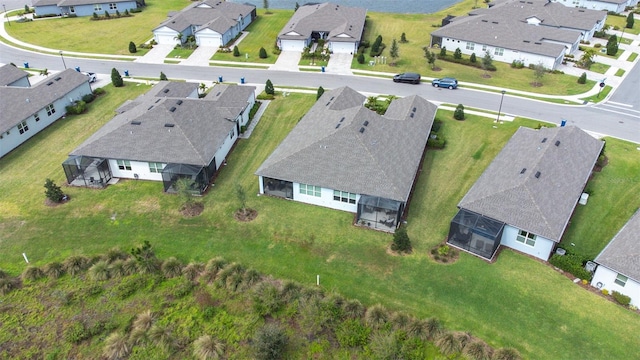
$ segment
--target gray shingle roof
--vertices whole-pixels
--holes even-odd
[[[36,0],[32,2],[32,6],[35,7],[41,6],[56,5],[58,4],[59,0]]]
[[[430,131],[437,108],[434,104],[416,95],[394,100],[385,115],[381,116],[363,106],[366,97],[347,87],[343,87],[325,93],[309,111],[255,173],[258,175],[356,193],[382,197],[400,201],[407,201]]]
[[[223,34],[231,27],[235,25],[240,17],[244,17],[250,14],[256,6],[216,0],[210,0],[191,4],[179,12],[170,17],[153,30],[166,26],[176,31],[182,31],[193,25],[203,28],[209,28],[219,33]],[[205,5],[210,7],[202,7]]]
[[[5,86],[11,84],[16,81],[20,79],[28,76],[28,73],[12,65],[8,64],[0,67],[0,86]]]
[[[128,1],[130,1],[131,0],[58,0],[57,5],[60,6],[68,6],[89,5],[99,4],[116,3]],[[105,8],[103,8],[103,10],[108,10]]]
[[[570,126],[555,128],[544,128],[537,130],[520,127],[460,202],[458,206],[506,223],[518,228],[555,241],[559,242],[590,175],[604,143],[576,127]]]
[[[328,33],[327,41],[359,41],[363,32],[366,15],[366,9],[333,4],[334,3],[324,3],[320,4],[305,5],[298,8],[298,9],[278,35],[278,39],[293,40],[308,39],[314,31],[323,31]],[[285,35],[293,31],[300,35]],[[342,34],[347,36],[337,37]]]
[[[0,133],[10,129],[23,120],[57,100],[64,97],[71,91],[88,82],[88,77],[72,69],[68,69],[51,76],[31,87],[14,87],[6,86],[0,87],[0,122]]]
[[[163,91],[155,91],[165,89],[166,84],[155,85],[153,92],[159,96],[144,96],[134,101],[136,105],[117,115],[78,147],[69,154],[105,158],[155,162],[188,164],[202,166],[208,165],[218,149],[222,144],[231,130],[235,128],[236,123],[228,119],[235,119],[246,105],[246,97],[243,105],[219,103],[215,100],[166,97],[162,97]],[[251,87],[228,86],[224,92],[229,92],[229,96],[236,96],[240,102],[239,95],[256,89]],[[172,127],[164,126],[173,123]]]
[[[556,41],[573,44],[579,41],[580,33],[574,31],[531,25],[521,22],[510,20],[493,20],[485,15],[478,15],[458,19],[435,31],[430,35],[445,38],[449,38],[513,50],[554,57],[555,58],[563,54],[566,49],[564,45],[552,41]]]
[[[595,262],[612,270],[640,282],[640,210],[638,210],[595,259]]]

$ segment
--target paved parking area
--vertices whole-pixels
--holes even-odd
[[[299,71],[298,65],[300,61],[301,57],[301,52],[289,51],[282,51],[277,60],[275,64],[269,67],[269,70],[294,71]]]
[[[331,55],[330,59],[326,68],[327,73],[347,75],[352,75],[351,67],[353,55],[345,53],[335,53]]]
[[[153,47],[150,51],[143,56],[136,60],[134,62],[149,63],[162,64],[167,56],[173,49],[176,45],[166,44],[158,44]]]
[[[180,62],[181,65],[208,66],[209,66],[209,59],[215,54],[218,49],[218,47],[199,46],[189,57],[185,59]]]

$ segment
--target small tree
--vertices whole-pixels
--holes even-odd
[[[454,52],[454,59],[462,59],[462,53],[460,48],[456,48],[456,50]]]
[[[175,182],[175,186],[177,191],[178,196],[182,199],[183,205],[184,208],[188,208],[192,207],[195,201],[193,198],[192,185],[195,183],[189,178],[184,177],[179,179]]]
[[[246,192],[243,186],[237,183],[236,188],[236,195],[240,204],[240,209],[243,214],[246,214],[247,209],[246,206]]]
[[[282,358],[286,349],[288,342],[288,337],[285,331],[277,325],[272,323],[267,323],[257,330],[253,340],[253,344],[256,354],[256,359],[263,360],[274,360]]]
[[[317,95],[316,100],[317,100],[324,94],[324,90],[322,86],[320,86],[317,91]]]
[[[238,47],[236,46],[234,46],[233,51],[233,55],[234,57],[238,57],[240,56],[240,52]]]
[[[265,9],[265,13],[267,14],[271,13],[269,11],[269,1],[267,0],[263,0],[263,8]]]
[[[162,72],[160,72],[160,80],[163,81],[167,81],[168,79],[166,75]]]
[[[124,17],[125,16],[127,17],[130,16],[130,14],[128,10],[129,9],[125,9]]]
[[[92,17],[94,19],[98,19],[99,17],[97,13],[95,12],[93,12]]]
[[[259,51],[259,58],[264,59],[265,59],[269,56],[268,55],[266,51],[262,46]]]
[[[389,53],[392,59],[392,61],[391,65],[396,65],[396,59],[398,58],[399,54],[399,50],[397,42],[395,38],[394,38],[391,45],[390,51]]]
[[[631,29],[633,28],[634,24],[634,13],[631,11],[630,11],[626,19],[626,28]]]
[[[607,51],[607,55],[614,56],[617,54],[618,50],[618,42],[617,37],[615,34],[610,37],[609,38],[606,47]]]
[[[459,120],[464,120],[465,118],[464,108],[463,104],[459,104],[454,112],[454,119]]]
[[[533,66],[535,82],[536,87],[537,86],[541,86],[542,84],[542,80],[546,72],[546,69],[542,63],[541,62]]]
[[[110,16],[109,12],[105,10],[104,15],[105,18],[110,18]]]
[[[121,15],[119,11],[117,9],[115,13],[116,15],[116,17],[121,17]]]
[[[482,66],[485,72],[485,76],[487,75],[487,71],[492,65],[493,59],[489,51],[486,51],[484,56],[482,60]]]
[[[269,95],[274,95],[275,91],[274,92],[274,87],[270,79],[267,79],[265,86],[265,93]]]
[[[129,46],[129,52],[131,53],[135,53],[137,52],[137,48],[134,42],[132,41],[130,41]]]
[[[580,59],[579,63],[582,68],[588,70],[593,65],[594,61],[595,54],[595,50],[590,48],[584,51]]]
[[[363,53],[359,53],[357,57],[357,62],[360,64],[364,64],[365,60],[365,58]]]
[[[295,3],[294,12],[298,10],[300,6],[298,2]]]
[[[26,13],[30,13],[30,11],[29,6],[25,4],[24,7],[24,12]]]
[[[41,70],[40,73],[41,76],[45,76],[45,77],[49,75],[50,73],[46,67],[45,69]]]
[[[183,46],[183,41],[184,35],[180,32],[178,32],[174,38],[175,41],[176,39],[179,43],[182,48]]]
[[[112,83],[114,87],[122,87],[124,84],[123,80],[120,74],[116,68],[112,68],[111,75],[111,77]]]
[[[474,53],[473,52],[470,56],[470,62],[472,63],[476,63],[477,61],[476,54]]]
[[[200,83],[199,88],[201,96],[202,95],[204,95],[206,93],[207,87],[205,83]]]
[[[439,56],[442,57],[446,57],[446,47],[442,47],[440,50]]]
[[[432,52],[430,51],[428,47],[423,47],[424,55],[426,59],[432,70],[435,68],[436,55]]]
[[[393,242],[391,246],[392,250],[403,253],[404,252],[411,252],[411,245],[410,240],[408,236],[407,231],[405,226],[400,226],[395,232],[393,236]]]
[[[406,43],[408,42],[406,38],[406,34],[403,32],[401,35],[400,43]]]
[[[577,81],[579,85],[580,84],[585,84],[587,80],[587,76],[586,72],[583,72],[582,74]]]
[[[46,188],[45,192],[46,198],[55,203],[57,203],[61,202],[64,196],[64,195],[60,187],[55,184],[51,179],[47,178],[45,182],[44,187]]]

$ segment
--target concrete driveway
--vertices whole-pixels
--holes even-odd
[[[335,53],[331,55],[330,59],[326,68],[326,72],[328,73],[346,75],[352,75],[351,67],[353,55],[345,53]]]
[[[147,53],[143,56],[134,61],[137,62],[146,63],[163,64],[165,59],[170,52],[174,49],[175,45],[165,44],[157,44]]]
[[[289,51],[282,51],[277,60],[275,64],[269,67],[269,70],[294,71],[299,71],[298,65],[300,61],[301,57],[301,52]]]
[[[185,59],[180,62],[181,65],[208,66],[209,66],[209,59],[215,54],[218,49],[218,47],[199,46],[189,57]]]

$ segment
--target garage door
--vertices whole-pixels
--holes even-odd
[[[156,42],[159,44],[176,44],[178,43],[176,39],[175,40],[175,35],[169,35],[157,34],[156,37]]]
[[[353,53],[355,47],[354,43],[350,42],[331,42],[331,49],[333,53]]]
[[[286,51],[295,51],[302,52],[304,48],[304,41],[300,40],[281,40],[281,50]]]
[[[221,41],[220,37],[214,36],[198,36],[198,45],[201,46],[213,47],[217,47],[221,46]]]

